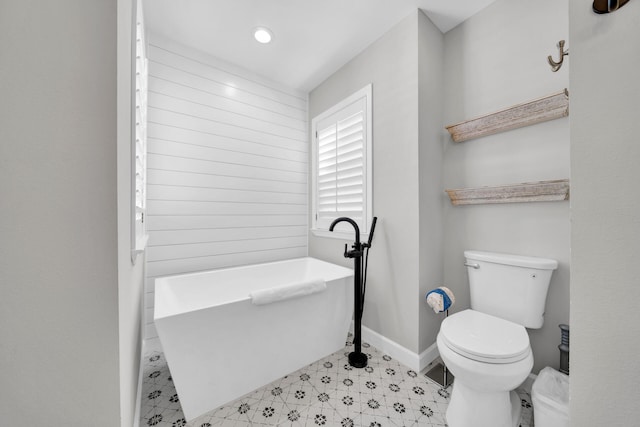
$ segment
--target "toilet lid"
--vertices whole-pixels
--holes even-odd
[[[474,360],[490,363],[511,363],[524,359],[530,352],[530,346],[528,334],[523,326],[507,320],[469,309],[455,314],[446,318],[442,323],[440,331],[444,341],[450,349],[459,354]]]

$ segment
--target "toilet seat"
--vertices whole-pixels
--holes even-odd
[[[442,341],[453,351],[464,357],[481,362],[496,364],[504,364],[517,362],[527,357],[531,352],[528,334],[522,325],[480,312],[469,309],[449,316],[443,321],[440,330]]]

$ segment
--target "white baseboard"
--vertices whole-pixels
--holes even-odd
[[[436,343],[433,344],[419,355],[382,335],[362,325],[362,340],[370,344],[379,350],[397,360],[417,372],[421,371],[438,357],[439,353],[437,349]],[[353,331],[353,324],[350,330]]]
[[[137,392],[134,415],[133,427],[140,427],[141,409],[142,391],[144,368],[144,358],[146,350],[145,340],[143,340],[141,346],[140,362],[139,371],[139,375],[137,388]]]
[[[435,342],[425,350],[419,355],[419,368],[418,372],[420,372],[426,368],[430,364],[439,357],[439,352],[437,346]]]

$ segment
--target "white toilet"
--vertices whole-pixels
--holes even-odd
[[[518,427],[521,411],[520,399],[514,390],[528,377],[533,365],[533,357],[526,328],[538,329],[542,326],[547,292],[553,270],[557,269],[557,260],[478,251],[464,251],[470,286],[471,308],[449,316],[442,323],[437,339],[437,344],[440,355],[447,367],[455,377],[451,399],[446,414],[448,427]]]

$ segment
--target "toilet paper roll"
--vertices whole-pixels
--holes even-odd
[[[442,286],[427,293],[426,297],[427,303],[434,311],[436,313],[444,312],[450,308],[455,302],[455,298],[452,291],[446,287]]]

